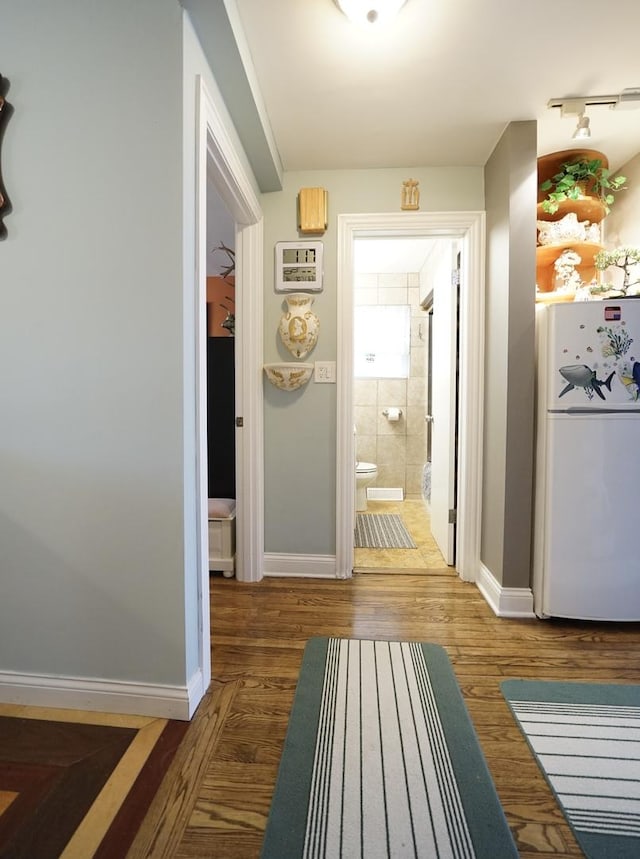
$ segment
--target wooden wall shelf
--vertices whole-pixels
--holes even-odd
[[[575,214],[579,221],[598,225],[606,216],[606,209],[599,197],[586,194],[575,200],[567,200],[559,204],[558,210],[552,214],[546,213],[541,206],[547,195],[539,186],[559,172],[562,164],[580,159],[593,160],[599,159],[604,167],[608,167],[608,159],[602,152],[586,149],[570,149],[551,153],[538,158],[538,190],[537,221],[557,222],[569,214]],[[581,258],[581,263],[576,268],[583,282],[588,283],[599,278],[599,272],[595,266],[594,259],[597,253],[605,248],[599,243],[575,241],[567,241],[558,243],[536,246],[536,284],[540,294],[537,300],[551,300],[548,296],[554,292],[556,276],[554,264],[565,250],[574,250]],[[557,300],[572,300],[561,293]]]
[[[542,203],[538,203],[537,208],[537,220],[546,221],[556,221],[561,219],[568,214],[572,213],[576,214],[581,221],[588,221],[591,223],[600,223],[606,215],[606,210],[604,205],[598,197],[583,196],[575,200],[566,200],[558,204],[558,208],[557,212],[551,215],[543,210]]]
[[[565,241],[565,242],[540,246],[536,247],[536,280],[538,288],[541,292],[549,292],[554,290],[555,275],[554,264],[565,250],[573,250],[581,257],[582,261],[576,268],[580,273],[582,280],[587,283],[596,278],[598,274],[594,261],[596,254],[604,249],[602,245],[594,243]]]

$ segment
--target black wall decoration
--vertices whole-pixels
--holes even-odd
[[[1,156],[2,146],[2,142],[6,125],[13,112],[12,106],[6,101],[6,97],[9,87],[9,81],[0,74],[0,239],[6,238],[7,234],[7,230],[3,220],[5,216],[11,212],[11,203],[4,186],[2,175],[2,160]]]

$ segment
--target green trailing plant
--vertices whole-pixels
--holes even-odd
[[[547,197],[542,203],[543,210],[549,214],[554,214],[558,211],[560,204],[567,200],[577,200],[586,192],[600,199],[607,215],[615,199],[615,193],[624,188],[627,177],[622,175],[612,176],[610,170],[604,166],[602,160],[597,158],[592,160],[580,159],[564,162],[557,173],[540,185],[540,190],[547,193]]]
[[[640,271],[636,271],[637,276],[632,281],[632,271],[640,266],[640,248],[625,247],[621,247],[610,251],[601,251],[597,253],[594,259],[594,264],[598,270],[603,271],[611,267],[620,268],[624,273],[621,291],[626,294],[629,289],[640,284]]]

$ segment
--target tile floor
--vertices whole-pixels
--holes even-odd
[[[411,572],[415,574],[428,574],[448,572],[454,572],[454,568],[447,566],[431,534],[428,508],[422,499],[407,499],[402,502],[392,501],[368,501],[368,513],[396,513],[400,514],[417,547],[416,549],[354,549],[354,573],[373,572]]]

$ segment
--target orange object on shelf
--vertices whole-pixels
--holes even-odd
[[[536,294],[536,303],[556,303],[573,301],[575,297],[575,293],[571,292],[551,291],[553,292],[544,292]]]
[[[229,314],[235,314],[235,277],[231,275],[226,278],[219,276],[207,276],[207,332],[209,337],[225,337],[232,336],[230,330],[221,326]]]

